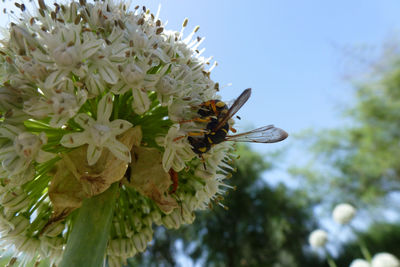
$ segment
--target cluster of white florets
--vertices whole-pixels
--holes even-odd
[[[193,223],[194,217],[193,210],[207,208],[213,199],[218,200],[217,195],[225,192],[224,182],[229,168],[231,144],[222,143],[214,147],[199,160],[187,139],[187,132],[203,132],[206,125],[195,122],[179,123],[194,118],[201,102],[217,98],[218,84],[210,80],[210,72],[216,64],[209,65],[211,58],[203,58],[198,47],[205,38],[195,37],[198,27],[185,37],[183,33],[188,21],[184,21],[181,32],[167,31],[158,17],[145,8],[131,8],[123,3],[109,0],[91,3],[85,1],[47,5],[41,0],[32,8],[16,3],[22,14],[8,29],[8,35],[1,41],[0,54],[1,68],[0,109],[2,113],[0,130],[1,188],[0,229],[3,246],[13,244],[18,252],[25,252],[28,257],[38,254],[57,262],[63,250],[70,227],[68,213],[55,217],[53,209],[60,206],[53,194],[65,175],[80,177],[80,164],[84,165],[85,174],[100,164],[108,155],[126,169],[130,164],[136,184],[125,175],[109,178],[113,182],[120,181],[122,185],[107,252],[111,266],[119,265],[122,261],[144,250],[152,237],[152,224],[164,225],[168,228],[177,228],[183,223]],[[155,161],[162,158],[162,165],[152,164],[150,168],[159,168],[153,172],[161,174],[150,181],[142,179],[140,166],[135,166],[132,158],[137,146],[138,152]],[[175,192],[170,194],[171,183],[168,174],[171,169],[179,174],[179,184]],[[74,156],[80,148],[85,155],[81,163],[74,162]],[[90,192],[99,193],[107,189],[92,186]],[[79,208],[79,203],[63,209]],[[137,141],[124,142],[130,138]]]

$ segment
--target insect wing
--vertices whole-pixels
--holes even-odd
[[[283,130],[279,128],[277,128],[272,125],[268,125],[268,126],[261,127],[247,132],[235,135],[231,135],[226,137],[226,141],[244,142],[265,143],[273,143],[281,141],[287,138],[288,134]]]
[[[227,123],[229,119],[233,117],[238,111],[247,101],[249,98],[251,94],[251,88],[247,88],[249,89],[244,90],[241,95],[237,98],[229,109],[225,116],[220,120],[214,130],[215,131],[217,131]]]

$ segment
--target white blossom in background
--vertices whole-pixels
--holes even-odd
[[[312,231],[309,237],[309,243],[312,248],[321,248],[325,246],[328,240],[328,235],[326,231],[319,229]]]
[[[363,259],[357,259],[353,260],[349,266],[350,267],[371,267],[371,264],[367,261]]]
[[[190,121],[198,116],[196,108],[202,103],[219,97],[217,93],[219,85],[210,79],[210,72],[216,66],[201,55],[204,49],[198,49],[204,38],[197,37],[198,25],[186,35],[187,18],[179,31],[167,30],[158,15],[145,8],[126,5],[123,1],[67,2],[48,2],[40,0],[33,4],[27,1],[15,4],[15,11],[5,10],[13,22],[2,32],[7,32],[0,41],[0,161],[0,247],[6,249],[15,247],[14,258],[23,254],[21,265],[35,258],[50,258],[51,264],[60,262],[71,226],[70,212],[79,207],[82,199],[104,192],[114,181],[121,184],[107,250],[108,266],[120,266],[127,258],[145,250],[153,235],[153,224],[176,229],[183,224],[192,224],[195,218],[194,211],[208,208],[213,200],[220,206],[220,196],[232,186],[225,185],[225,179],[231,175],[232,145],[226,141],[214,146],[201,158],[194,152],[187,138],[189,132],[204,133],[207,123]],[[179,183],[174,185],[172,178],[176,173]],[[132,173],[126,172],[128,165]]]
[[[356,213],[356,209],[351,205],[347,203],[342,203],[335,206],[335,207],[332,213],[332,216],[335,221],[336,222],[340,224],[348,224],[354,217]]]
[[[373,257],[371,261],[371,267],[400,267],[400,262],[398,258],[393,255],[389,253],[382,252],[375,255]]]

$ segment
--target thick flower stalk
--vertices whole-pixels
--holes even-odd
[[[214,146],[199,158],[188,140],[188,134],[205,133],[206,123],[194,120],[201,103],[217,98],[218,84],[210,80],[210,72],[215,65],[201,55],[204,50],[197,50],[204,38],[196,37],[197,27],[185,37],[186,19],[180,31],[167,31],[158,16],[145,8],[132,8],[122,2],[109,0],[91,3],[80,2],[47,4],[41,0],[29,7],[22,3],[16,3],[21,15],[15,18],[1,42],[0,53],[1,68],[0,109],[2,113],[0,129],[0,189],[1,195],[0,219],[1,243],[4,248],[15,246],[16,254],[23,253],[25,262],[37,256],[51,259],[52,263],[58,264],[73,226],[73,211],[79,208],[84,200],[103,193],[114,183],[119,183],[106,253],[110,266],[118,266],[128,258],[144,250],[153,237],[152,224],[178,229],[181,224],[191,224],[194,219],[194,211],[208,208],[213,200],[217,203],[228,186],[223,182],[232,169],[228,164],[231,160],[231,144],[224,142]]]

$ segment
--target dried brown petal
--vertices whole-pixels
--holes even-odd
[[[133,187],[136,190],[141,194],[154,200],[162,211],[167,214],[173,211],[174,208],[178,207],[177,201],[169,193],[169,188],[172,182],[168,173],[164,171],[162,164],[162,155],[160,151],[154,148],[150,148],[134,146],[132,150],[132,163],[130,164],[131,172],[130,182],[124,180],[127,186]]]

